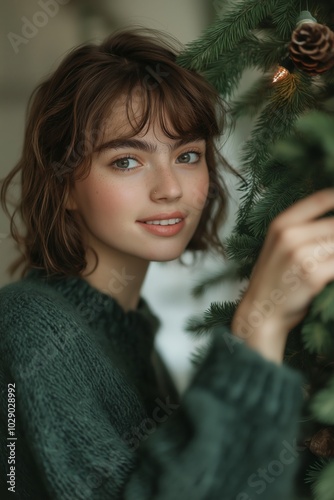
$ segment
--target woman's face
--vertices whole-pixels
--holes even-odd
[[[94,155],[90,172],[86,179],[76,181],[66,208],[75,211],[82,226],[83,233],[90,246],[94,248],[100,258],[116,255],[125,258],[131,256],[150,261],[169,261],[179,257],[191,239],[199,222],[208,194],[209,178],[205,155],[205,140],[198,138],[186,142],[169,139],[156,124],[141,133],[126,140],[121,139],[131,130],[122,105],[114,113],[105,131],[103,145]]]

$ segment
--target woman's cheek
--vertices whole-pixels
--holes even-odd
[[[195,210],[202,211],[205,206],[209,193],[209,177],[208,173],[203,173],[199,178],[195,189],[192,195],[193,202]]]

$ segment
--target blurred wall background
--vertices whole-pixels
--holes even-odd
[[[7,174],[19,158],[23,140],[25,112],[28,99],[32,91],[44,76],[57,66],[65,53],[75,46],[86,41],[102,40],[105,36],[117,28],[135,24],[166,31],[177,37],[183,44],[198,37],[214,18],[214,2],[202,0],[94,0],[6,0],[1,3],[0,27],[2,35],[2,43],[0,47],[1,74],[0,79],[0,149],[1,153],[0,178]],[[224,265],[222,261],[209,256],[194,268],[183,267],[177,262],[151,265],[143,290],[143,294],[161,318],[163,324],[157,339],[157,347],[163,356],[180,390],[184,390],[191,376],[192,370],[188,355],[194,350],[195,343],[184,331],[185,320],[193,314],[203,312],[209,305],[211,301],[230,300],[237,296],[238,286],[227,285],[211,291],[204,297],[196,300],[191,297],[191,289],[204,274]],[[8,221],[1,210],[0,217],[0,287],[19,277],[11,277],[5,272],[8,265],[16,257],[16,250],[10,238]],[[226,177],[231,194],[231,204],[229,221],[222,232],[222,237],[230,230],[238,197],[234,189],[234,178]],[[238,137],[234,135],[225,146],[225,153],[234,164],[235,153]]]

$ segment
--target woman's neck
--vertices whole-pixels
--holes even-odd
[[[89,252],[86,253],[87,266],[82,276],[89,284],[104,293],[114,298],[125,311],[134,310],[137,308],[140,296],[140,292],[149,266],[149,262],[130,255],[126,256],[115,253],[106,255],[98,253],[99,262],[95,270],[88,276],[86,275],[94,268],[95,262],[95,257]]]

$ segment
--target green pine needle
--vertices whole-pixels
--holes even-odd
[[[329,351],[333,351],[334,343],[333,335],[326,325],[320,322],[312,321],[312,322],[304,324],[302,328],[302,336],[304,343],[306,349],[312,353],[325,354]]]
[[[270,90],[271,83],[279,61],[287,56],[287,51],[286,44],[279,39],[275,38],[273,34],[266,32],[265,36],[261,31],[249,33],[240,44],[229,51],[221,53],[218,59],[213,63],[207,65],[203,71],[205,76],[217,89],[225,98],[229,97],[237,88],[244,70],[251,67],[258,68],[263,72],[269,71],[271,78],[270,82],[268,74],[268,90]]]
[[[275,0],[249,0],[240,2],[226,14],[223,19],[218,18],[203,34],[199,39],[187,45],[183,54],[178,57],[178,63],[182,66],[201,71],[210,63],[217,61],[220,55],[238,45],[242,39],[246,37],[250,30],[254,29],[259,25],[261,21],[268,17],[271,11],[275,10]]]
[[[235,120],[243,116],[248,116],[252,117],[256,116],[268,98],[272,90],[271,84],[273,77],[272,73],[266,74],[261,77],[241,96],[238,99],[231,103],[231,112]]]
[[[186,325],[186,330],[191,333],[198,337],[202,336],[216,327],[223,326],[229,326],[231,322],[238,304],[238,301],[228,301],[223,303],[212,303],[208,309],[205,312],[203,316],[190,318]]]
[[[276,25],[278,31],[285,40],[290,40],[292,31],[294,30],[298,16],[300,12],[300,2],[293,0],[286,0],[283,2],[277,2],[274,10],[272,15],[274,24]]]
[[[228,258],[238,262],[253,260],[257,257],[260,251],[263,242],[253,236],[249,236],[245,234],[240,235],[238,234],[233,234],[226,239],[225,243],[226,253]]]
[[[288,185],[286,178],[283,178],[264,192],[261,198],[257,201],[249,212],[247,219],[247,223],[250,231],[255,239],[262,241],[265,237],[270,224],[276,216],[293,204],[296,200],[296,190],[294,185]]]
[[[333,139],[334,123],[334,117],[324,113],[314,112],[307,115],[297,124],[298,130],[314,144],[321,144],[324,152],[328,157],[329,161],[325,163],[330,169],[334,164],[334,143]]]
[[[320,469],[322,466],[322,470],[319,472],[315,469],[312,475],[312,470],[309,475],[314,482],[312,488],[314,495],[314,500],[333,500],[333,488],[334,466],[334,462],[329,462],[325,460],[319,460],[317,467]]]
[[[331,462],[327,459],[323,458],[319,458],[310,466],[307,472],[305,480],[306,483],[315,483],[319,478],[320,473],[321,473],[325,466],[326,466]]]
[[[311,409],[313,414],[318,420],[324,424],[334,425],[334,376],[329,381],[325,389],[323,389],[314,396],[310,404]]]
[[[334,322],[334,283],[329,283],[314,300],[312,303],[309,315],[312,319],[318,316],[321,321],[325,323]],[[333,337],[333,345],[334,343],[334,335]]]

